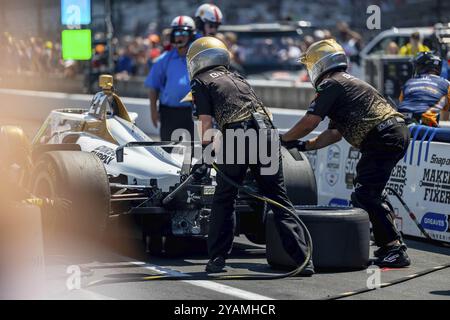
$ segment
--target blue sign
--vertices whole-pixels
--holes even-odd
[[[334,198],[329,201],[329,206],[347,207],[350,206],[350,201],[345,199],[335,198]]]
[[[445,232],[447,229],[447,216],[443,214],[430,212],[427,212],[422,218],[421,224],[424,228],[429,230],[441,232]]]
[[[82,25],[86,25],[91,23],[91,0],[61,0],[61,20],[63,25],[77,26]]]

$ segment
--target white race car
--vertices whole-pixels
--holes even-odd
[[[75,228],[91,235],[101,234],[111,217],[132,216],[145,237],[153,239],[152,251],[161,250],[161,237],[203,237],[207,234],[211,202],[215,189],[214,173],[199,182],[188,179],[191,164],[184,165],[183,156],[175,156],[161,147],[161,143],[151,139],[133,123],[137,116],[128,112],[119,97],[113,92],[112,77],[102,77],[100,82],[103,90],[95,95],[88,109],[62,109],[52,111],[32,141],[34,165],[29,190],[36,195],[51,198],[64,198],[70,200],[73,206],[70,213],[60,213],[56,225],[64,229]],[[288,194],[294,204],[313,205],[317,203],[316,183],[313,171],[307,158],[296,150],[283,150],[283,167]],[[264,218],[265,206],[240,193],[236,206],[238,234],[244,234],[254,243],[264,243]],[[249,174],[245,183],[252,185],[253,181]]]

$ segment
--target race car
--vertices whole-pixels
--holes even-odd
[[[182,241],[187,238],[203,238],[207,235],[211,203],[215,188],[215,173],[196,182],[190,178],[190,161],[186,161],[187,147],[179,147],[180,153],[169,152],[167,144],[153,140],[134,124],[138,115],[128,112],[119,96],[115,94],[111,76],[100,76],[101,89],[93,98],[88,109],[65,109],[53,110],[47,118],[32,141],[32,154],[34,166],[27,186],[35,196],[50,198],[62,198],[72,201],[71,211],[51,215],[51,221],[44,225],[44,232],[64,233],[70,231],[92,237],[102,235],[111,219],[121,217],[131,217],[144,239],[149,239],[150,252],[157,253],[163,249],[163,237]],[[282,148],[285,181],[290,199],[297,205],[317,205],[316,183],[314,173],[306,156],[296,150],[287,150]],[[244,194],[239,194],[236,206],[238,234],[244,234],[254,243],[265,243],[264,218],[267,209],[264,203],[257,202]],[[249,173],[244,182],[248,185],[255,185]]]

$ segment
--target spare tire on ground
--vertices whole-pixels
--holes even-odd
[[[281,149],[283,168],[284,181],[288,196],[291,202],[295,205],[317,205],[317,187],[314,172],[307,157],[301,152],[295,148],[287,150],[284,146]],[[264,206],[264,203],[259,202],[253,206],[256,212],[246,214],[241,216],[241,226],[245,231],[245,236],[252,242],[258,244],[266,244],[265,225],[266,211],[269,206]]]
[[[45,245],[52,247],[58,246],[58,251],[64,248],[66,244],[81,244],[89,246],[93,240],[98,240],[105,229],[108,216],[110,212],[110,191],[108,179],[105,169],[101,161],[94,155],[90,153],[77,151],[51,151],[43,154],[39,159],[33,171],[31,182],[31,190],[34,195],[52,199],[64,199],[70,201],[70,208],[51,207],[43,210],[43,221]]]
[[[357,208],[327,207],[314,206],[310,207],[296,207],[297,216],[305,223],[311,235],[313,242],[313,262],[316,268],[321,269],[361,269],[367,267],[369,260],[370,230],[370,226],[368,214],[364,210]],[[273,212],[268,213],[266,225],[266,234],[267,240],[266,251],[267,261],[272,267],[284,269],[296,267],[295,263],[284,250],[277,230],[274,223]]]
[[[316,180],[315,177],[314,172],[308,159],[305,154],[299,151],[295,148],[289,150],[282,146],[281,151],[282,155],[284,180],[288,196],[291,201],[294,205],[316,205],[318,200]]]

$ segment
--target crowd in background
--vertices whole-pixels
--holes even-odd
[[[37,73],[45,75],[57,74],[69,78],[88,73],[95,76],[101,73],[114,73],[117,79],[126,80],[132,77],[145,77],[158,57],[171,48],[170,37],[170,29],[164,29],[160,34],[152,33],[145,36],[127,36],[112,39],[112,51],[113,71],[109,67],[109,49],[103,34],[96,34],[94,38],[92,59],[86,62],[67,60],[62,60],[61,44],[58,39],[44,39],[32,36],[21,38],[7,32],[1,33],[0,57],[0,69],[3,74],[16,74]],[[234,68],[245,75],[245,63],[274,63],[296,65],[299,57],[313,42],[324,39],[335,38],[343,47],[350,60],[350,71],[358,67],[359,61],[359,54],[365,43],[365,39],[358,33],[352,30],[346,22],[338,22],[334,30],[324,29],[316,29],[311,33],[300,35],[296,37],[289,36],[278,39],[267,38],[243,39],[241,42],[236,33],[230,32],[218,33],[217,37],[225,43],[232,54]],[[411,48],[404,44],[398,44],[392,41],[387,43],[380,53],[394,55],[412,55]],[[411,38],[414,47],[416,42],[423,46],[418,33],[414,33]],[[307,73],[298,81],[307,81]],[[430,49],[424,47],[418,51],[426,51]]]
[[[20,38],[4,31],[1,41],[0,52],[2,57],[0,64],[1,72],[6,73],[23,74],[28,72],[44,74],[59,74],[69,78],[73,77],[84,72],[90,68],[90,73],[112,72],[108,67],[109,57],[109,49],[102,34],[95,35],[92,59],[88,62],[71,61],[62,59],[61,44],[58,39],[44,39],[32,36]],[[262,59],[268,62],[275,61],[279,63],[294,63],[313,41],[334,37],[340,41],[350,56],[358,54],[362,46],[362,38],[355,32],[351,31],[347,24],[342,22],[338,24],[336,31],[316,29],[312,35],[285,38],[275,44],[271,38],[261,39],[256,43],[241,43],[235,33],[231,32],[220,33],[216,36],[227,45],[233,56],[233,62],[237,70],[246,71],[239,68],[250,59]],[[171,48],[170,39],[170,29],[165,29],[159,34],[153,33],[146,36],[126,36],[119,38],[114,38],[112,42],[113,52],[114,73],[118,79],[126,80],[135,76],[146,76],[155,60],[163,53]]]
[[[0,35],[0,44],[0,67],[2,72],[22,74],[27,72],[44,73],[59,73],[63,71],[64,67],[64,62],[61,57],[61,46],[59,42],[50,40],[46,40],[32,36],[24,38],[17,38],[13,35],[7,32],[5,32]]]

